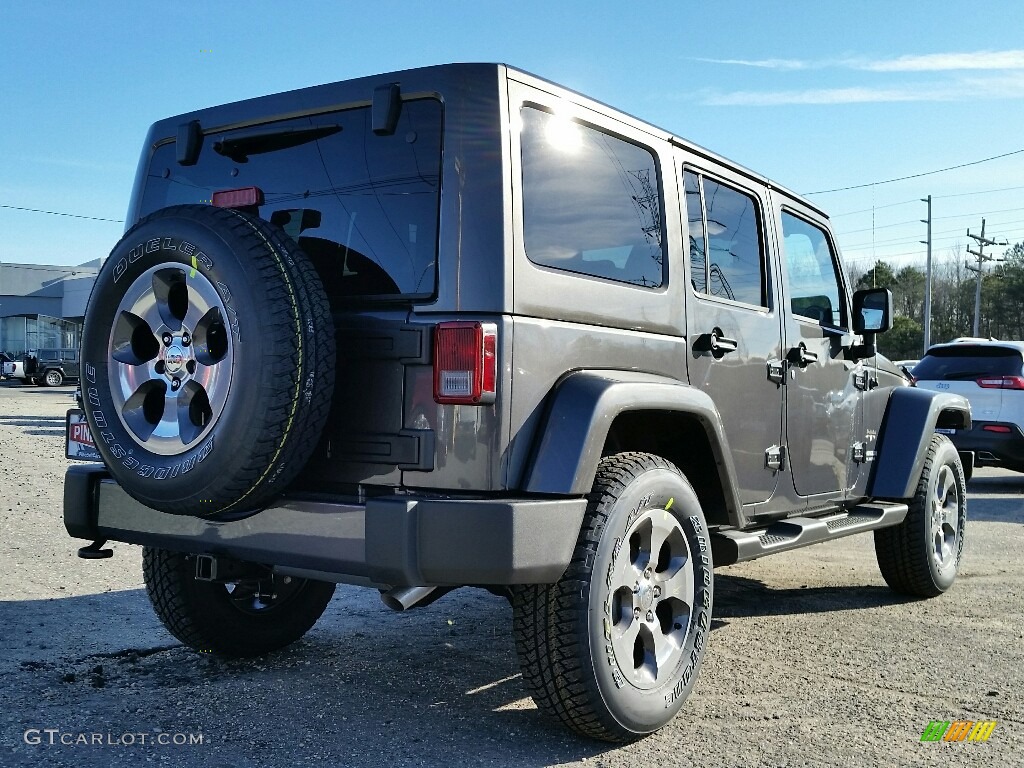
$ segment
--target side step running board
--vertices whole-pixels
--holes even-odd
[[[713,532],[711,536],[714,565],[726,565],[758,558],[767,555],[864,532],[900,524],[908,514],[908,506],[902,503],[872,502],[856,506],[847,511],[815,518],[803,517],[794,517],[774,522],[765,528],[744,531],[730,530]]]

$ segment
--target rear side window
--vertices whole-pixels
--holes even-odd
[[[662,208],[658,169],[654,155],[647,149],[612,135],[529,106],[521,110],[522,128],[523,223],[526,254],[535,264],[647,287],[659,287],[664,281],[664,258]]]
[[[757,306],[767,307],[765,260],[757,202],[750,195],[688,170],[684,175],[685,194],[689,236],[689,252],[692,287],[699,293]]]
[[[205,134],[197,164],[190,166],[177,164],[174,141],[158,147],[151,160],[142,203],[142,215],[167,206],[185,203],[211,203],[212,192],[254,186],[264,191],[265,203],[259,210],[260,217],[282,227],[312,259],[331,297],[389,298],[429,298],[435,293],[441,157],[442,104],[433,98],[402,101],[397,128],[391,136],[373,133],[369,106]]]
[[[967,380],[991,376],[1020,376],[1022,372],[1022,353],[1012,348],[984,346],[958,345],[954,347],[947,347],[930,350],[914,369],[913,374],[917,380]]]

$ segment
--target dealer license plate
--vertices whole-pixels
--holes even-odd
[[[71,409],[67,411],[66,422],[66,458],[87,461],[103,461],[97,450],[83,411],[79,409]]]

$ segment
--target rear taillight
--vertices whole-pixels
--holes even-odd
[[[497,344],[497,328],[495,324],[474,322],[447,322],[436,325],[434,337],[434,400],[442,404],[489,404],[495,401],[497,374],[496,348]]]
[[[1001,425],[984,425],[982,428],[983,431],[987,431],[995,433],[1005,434],[1009,434],[1011,432],[1011,428],[1007,426]]]
[[[1003,376],[1001,377],[990,377],[980,378],[975,381],[979,387],[988,388],[1024,390],[1024,377],[1020,376]]]
[[[212,206],[236,209],[246,209],[260,206],[264,204],[264,194],[259,187],[252,186],[241,188],[217,191],[213,193],[211,200]]]

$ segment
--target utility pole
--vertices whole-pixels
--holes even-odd
[[[930,195],[921,201],[927,203],[927,219],[920,220],[927,225],[927,240],[921,242],[927,244],[926,273],[926,281],[924,303],[924,352],[926,353],[931,344],[931,321],[932,289],[932,196]]]
[[[978,337],[980,333],[980,307],[983,270],[985,261],[993,261],[997,262],[1002,260],[984,254],[984,246],[1007,246],[1008,242],[998,242],[985,237],[985,219],[982,218],[981,235],[972,235],[968,229],[967,236],[978,243],[978,251],[972,250],[968,247],[967,252],[977,257],[978,266],[974,267],[967,263],[966,268],[977,273],[977,279],[973,328],[973,336]]]

